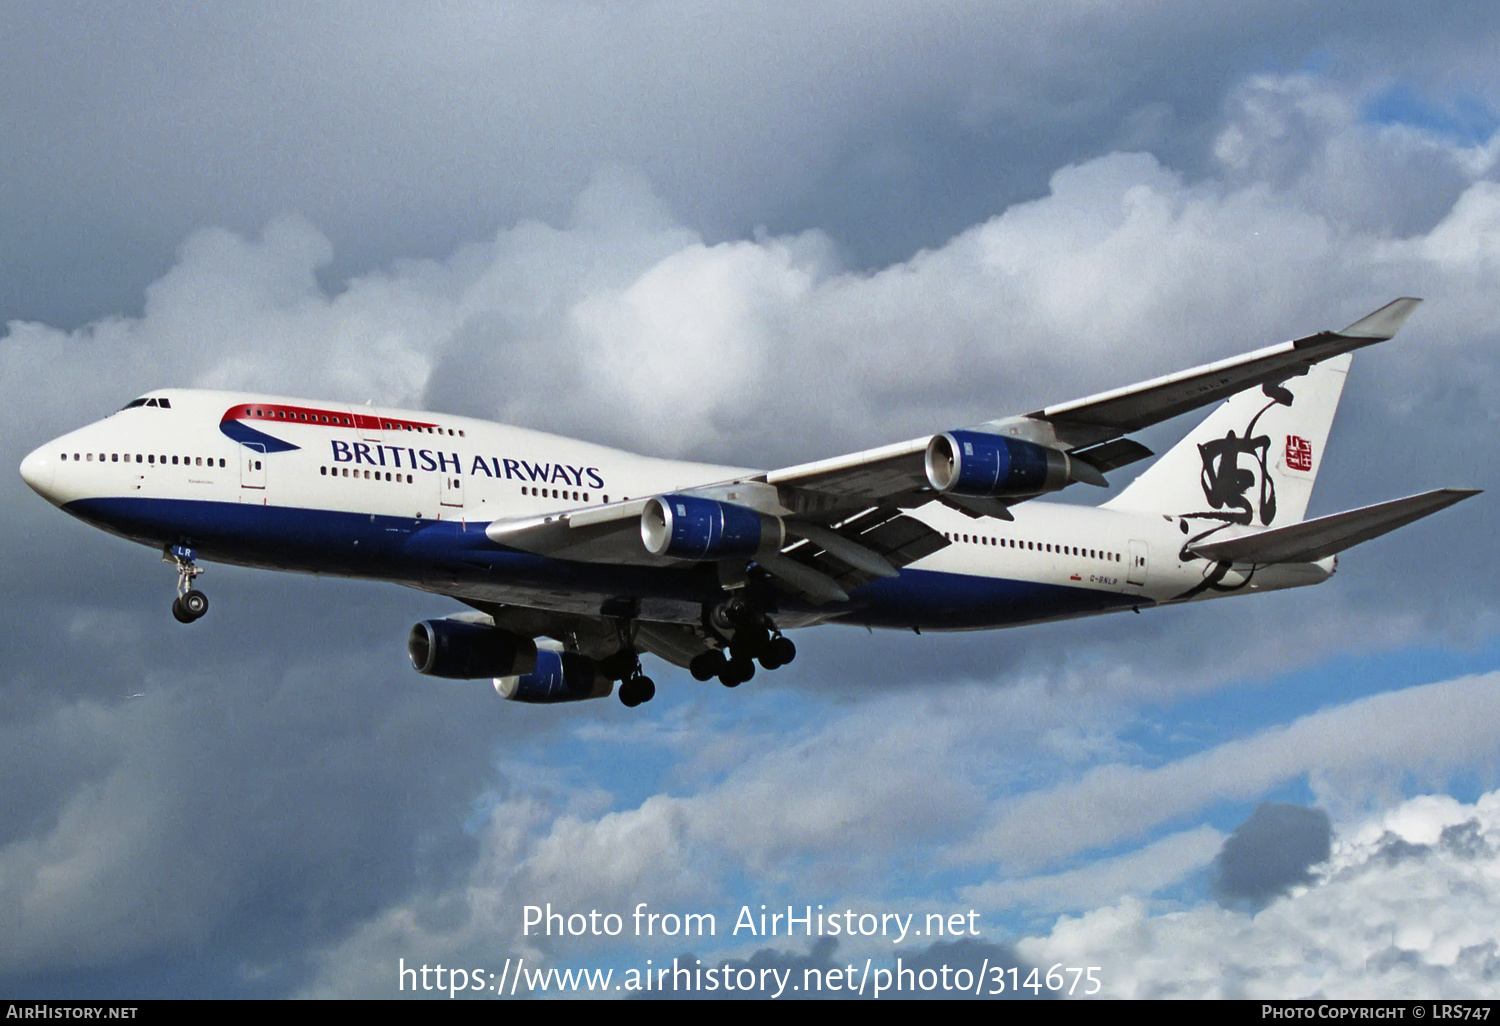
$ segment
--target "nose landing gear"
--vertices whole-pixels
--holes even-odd
[[[195,553],[193,549],[180,545],[169,545],[163,551],[163,561],[174,564],[178,574],[177,595],[171,607],[174,618],[185,624],[193,622],[205,615],[208,608],[208,600],[205,594],[193,587],[193,581],[205,570],[195,564]]]

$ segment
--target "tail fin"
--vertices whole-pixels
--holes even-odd
[[[1351,359],[1347,353],[1311,366],[1306,375],[1240,392],[1229,399],[1115,498],[1105,508],[1160,513],[1220,522],[1226,527],[1233,525],[1269,527],[1303,520]]]

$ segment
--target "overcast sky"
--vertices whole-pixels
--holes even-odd
[[[771,467],[1022,411],[1348,322],[1402,294],[1426,299],[1397,340],[1356,356],[1310,515],[1443,486],[1490,487],[1500,413],[1500,11],[1492,4],[1146,3],[1131,11],[1055,1],[1031,4],[266,5],[7,4],[0,8],[0,448],[8,461],[158,385],[242,388],[462,412],[665,455]],[[1112,996],[1492,995],[1500,964],[1500,614],[1490,493],[1343,556],[1336,578],[1317,589],[1000,633],[914,637],[829,628],[797,635],[799,661],[731,692],[656,663],[659,698],[645,707],[516,708],[481,683],[417,677],[401,651],[408,625],[457,604],[388,586],[210,567],[211,615],[186,630],[169,617],[172,575],[154,553],[87,528],[44,504],[13,473],[0,495],[8,624],[0,649],[0,990],[18,996],[398,996],[398,964],[636,968],[691,953],[705,965],[828,966],[864,959],[1098,966]],[[973,946],[729,935],[742,904],[903,913],[978,912]],[[523,906],[716,913],[716,938],[540,938],[523,934]]]

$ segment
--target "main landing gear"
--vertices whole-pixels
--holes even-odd
[[[768,619],[740,598],[730,598],[706,611],[705,626],[724,646],[719,648],[711,648],[695,657],[689,665],[690,672],[698,681],[708,681],[716,676],[725,687],[736,687],[754,677],[756,660],[766,670],[774,670],[792,662],[796,655],[795,644],[780,633]]]
[[[205,594],[192,586],[194,581],[205,570],[195,564],[195,551],[187,546],[171,545],[164,548],[163,561],[174,564],[178,574],[177,593],[171,607],[174,618],[185,624],[193,622],[205,615],[208,608],[208,600]]]
[[[622,682],[617,694],[623,705],[632,708],[650,700],[655,696],[656,690],[654,682],[642,672],[638,655],[633,648],[625,647],[599,661],[600,670],[608,679]]]
[[[693,641],[699,643],[706,637],[707,647],[690,660],[689,670],[698,681],[707,681],[717,677],[724,686],[733,688],[752,679],[756,672],[756,664],[769,672],[793,662],[797,649],[791,640],[783,636],[768,616],[741,596],[732,595],[702,606],[702,634],[695,634]],[[614,651],[602,657],[588,657],[600,677],[619,683],[617,694],[622,704],[632,708],[652,700],[656,693],[656,684],[642,672],[635,634],[627,617],[618,617],[615,621]]]

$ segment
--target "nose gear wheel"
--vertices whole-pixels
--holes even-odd
[[[205,594],[193,587],[194,580],[204,572],[204,568],[196,566],[194,549],[181,545],[170,545],[163,550],[163,561],[174,564],[178,575],[177,596],[172,603],[171,610],[175,619],[184,624],[193,622],[205,615],[208,609],[208,600]]]

